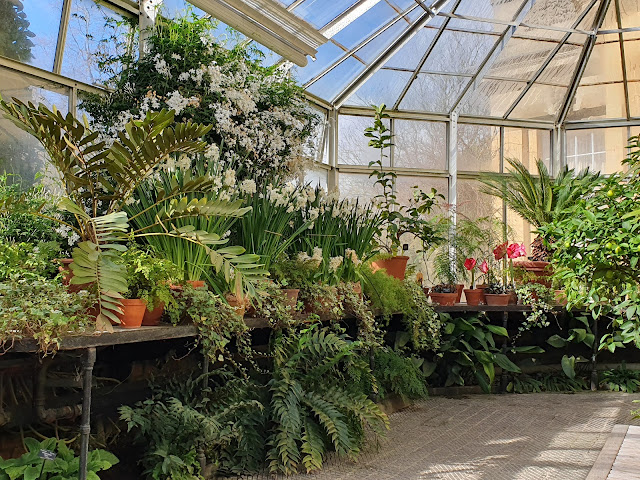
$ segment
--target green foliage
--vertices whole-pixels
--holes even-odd
[[[431,219],[427,218],[439,200],[444,200],[444,196],[432,188],[430,192],[424,192],[415,185],[412,198],[407,206],[399,203],[394,188],[397,174],[390,170],[385,170],[384,166],[385,150],[393,145],[390,130],[384,123],[390,118],[386,111],[386,105],[372,106],[375,110],[373,127],[366,127],[364,134],[369,140],[368,145],[380,151],[380,159],[369,162],[369,167],[374,169],[369,175],[376,178],[375,185],[379,185],[383,192],[375,197],[375,202],[380,211],[380,219],[384,235],[379,238],[379,243],[385,247],[389,253],[399,254],[403,235],[408,234],[419,240],[423,251],[444,240],[441,236],[437,226],[438,219]]]
[[[32,438],[25,438],[24,442],[28,452],[16,459],[2,460],[0,457],[0,480],[36,480],[40,478],[46,478],[50,480],[76,480],[79,476],[79,458],[75,456],[74,452],[67,447],[64,441],[50,438],[40,442]],[[87,480],[99,480],[97,472],[107,470],[120,461],[110,452],[98,449],[89,451],[87,465]],[[53,461],[40,459],[38,455],[41,450],[50,450],[58,455]]]
[[[7,57],[27,64],[33,58],[32,49],[35,45],[31,38],[36,37],[35,33],[29,30],[30,24],[21,1],[14,2],[3,2],[0,6],[0,56]]]
[[[602,372],[600,376],[600,387],[613,391],[619,391],[629,393],[635,393],[640,390],[640,371],[632,370],[628,369],[624,361],[619,368]]]
[[[220,296],[205,288],[194,288],[188,284],[183,286],[183,291],[173,293],[180,298],[177,302],[167,306],[167,312],[172,322],[176,323],[186,319],[194,323],[198,329],[199,336],[198,338],[205,354],[214,362],[226,358],[233,361],[228,348],[234,338],[236,346],[245,357],[251,357],[251,350],[248,335],[249,330],[245,322],[227,302]]]
[[[548,392],[552,393],[575,392],[583,391],[590,388],[586,380],[582,377],[578,376],[572,379],[562,373],[556,372],[546,374],[540,373],[531,376],[524,374],[515,375],[507,386],[507,391],[514,393],[533,393]]]
[[[57,267],[54,260],[60,252],[59,245],[55,242],[39,242],[36,245],[22,242],[17,244],[7,243],[0,243],[0,281],[5,281],[12,278],[33,279],[52,278],[56,274]]]
[[[402,281],[387,274],[381,270],[374,272],[368,270],[364,270],[364,278],[363,289],[366,295],[370,300],[373,309],[376,313],[388,318],[392,315],[403,311],[407,304],[407,295]]]
[[[444,386],[465,385],[465,377],[468,372],[472,373],[485,393],[489,393],[495,378],[495,367],[498,366],[509,372],[519,373],[520,369],[497,347],[494,336],[503,337],[508,337],[506,329],[487,323],[481,316],[455,317],[441,313],[443,328],[441,343],[433,365],[425,364],[424,368],[430,370]]]
[[[146,251],[133,243],[121,256],[121,261],[125,264],[126,270],[127,291],[125,294],[126,298],[146,300],[148,310],[153,310],[161,303],[168,305],[175,301],[170,288],[172,284],[176,285],[180,283],[182,273],[178,267],[169,260],[158,258],[151,249]]]
[[[550,288],[538,283],[527,283],[516,288],[516,293],[520,302],[524,305],[530,306],[532,310],[524,313],[527,324],[520,326],[521,331],[529,329],[533,327],[545,327],[550,325],[548,317],[549,313],[553,311],[554,293]]]
[[[483,192],[503,199],[509,208],[526,220],[534,227],[539,228],[554,222],[563,220],[571,217],[570,210],[575,204],[580,202],[584,195],[591,193],[600,180],[600,176],[586,170],[576,175],[574,171],[566,167],[558,173],[557,177],[551,177],[543,161],[539,159],[536,161],[537,175],[530,173],[525,165],[517,159],[506,158],[510,166],[504,178],[493,175],[485,175],[480,179],[484,184]],[[547,239],[558,238],[552,235],[545,235]],[[533,252],[535,256],[543,252]]]
[[[13,341],[23,339],[34,339],[44,354],[54,353],[59,346],[62,337],[70,335],[93,331],[95,327],[94,319],[90,318],[87,311],[95,305],[95,297],[84,291],[77,293],[69,293],[68,288],[62,284],[58,278],[51,280],[35,277],[13,278],[0,283],[0,346],[9,347]]]
[[[146,470],[146,475],[155,480],[201,480],[206,473],[210,478],[211,470],[230,473],[240,473],[257,470],[263,460],[264,450],[263,436],[264,426],[263,406],[255,398],[255,385],[222,374],[219,378],[200,377],[176,379],[164,387],[155,386],[153,397],[132,407],[124,406],[120,408],[120,417],[128,424],[128,431],[135,431],[135,441],[142,446],[141,463]],[[213,388],[202,385],[215,381]]]
[[[329,329],[312,326],[299,334],[282,332],[275,335],[272,347],[274,364],[272,377],[268,384],[270,399],[268,409],[269,419],[268,458],[270,471],[294,474],[302,466],[308,473],[320,469],[327,453],[332,450],[352,458],[357,455],[365,440],[365,427],[370,427],[376,434],[382,434],[388,427],[388,419],[364,393],[354,388],[353,376],[363,377],[371,374],[367,363],[357,356],[358,344],[347,340],[345,336],[333,333]]]
[[[379,398],[385,398],[389,393],[394,393],[408,399],[419,399],[427,397],[426,377],[422,370],[418,366],[421,360],[414,357],[405,357],[393,349],[385,348],[375,350],[374,355],[372,373],[375,379]],[[375,389],[370,387],[372,391]]]

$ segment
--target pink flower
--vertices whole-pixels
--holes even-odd
[[[508,242],[505,242],[505,243],[498,245],[493,251],[494,256],[496,261],[503,259],[507,253],[507,250]]]
[[[521,257],[526,256],[526,250],[524,244],[519,244],[515,243],[510,245],[507,248],[507,255],[509,259],[515,259]]]
[[[487,274],[489,270],[489,266],[486,260],[484,260],[480,266],[479,269],[481,272],[482,273],[486,275]]]
[[[475,267],[477,263],[476,259],[471,258],[467,258],[464,263],[464,266],[467,270],[472,271]]]

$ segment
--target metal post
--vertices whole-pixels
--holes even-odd
[[[591,391],[597,391],[598,387],[597,359],[597,356],[600,340],[598,337],[598,319],[594,317],[593,322],[593,328],[594,340],[592,348],[592,355],[591,362],[592,366],[591,375]]]
[[[162,2],[162,0],[139,0],[139,54],[141,59],[148,51],[148,40],[152,33],[153,28],[155,24],[156,12],[158,7]]]
[[[448,124],[447,140],[448,144],[448,168],[448,202],[450,205],[450,213],[451,226],[449,234],[451,239],[455,238],[456,231],[457,217],[456,208],[457,210],[457,151],[458,129],[458,115],[457,111],[451,114]],[[455,246],[451,242],[450,251],[450,258],[453,270],[456,271],[456,255]]]
[[[91,400],[92,378],[92,373],[96,358],[96,350],[94,346],[86,349],[85,356],[82,363],[83,371],[83,391],[82,414],[82,422],[80,426],[81,440],[81,446],[79,464],[79,480],[87,480],[87,467],[90,432],[90,416]]]

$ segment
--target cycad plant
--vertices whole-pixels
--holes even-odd
[[[93,284],[98,292],[99,314],[97,318],[98,328],[110,329],[110,320],[116,322],[122,294],[127,290],[124,267],[117,262],[119,252],[127,250],[122,241],[130,237],[129,218],[123,207],[134,198],[135,192],[170,155],[178,153],[192,154],[203,151],[207,145],[200,139],[212,127],[191,123],[174,123],[174,111],[149,112],[142,120],[130,120],[110,145],[97,132],[91,131],[86,121],[80,122],[70,114],[64,115],[54,107],[52,111],[43,105],[26,104],[16,99],[10,104],[0,98],[0,108],[8,119],[38,139],[48,154],[48,160],[59,174],[65,192],[57,207],[72,214],[75,220],[71,223],[44,214],[44,204],[30,212],[63,223],[78,235],[80,242],[73,251],[73,284]],[[158,192],[158,200],[165,203],[151,224],[135,229],[134,237],[164,235],[202,246],[208,253],[213,266],[229,279],[233,268],[237,291],[243,286],[252,289],[251,281],[264,274],[256,263],[258,257],[243,254],[245,249],[237,247],[213,248],[227,242],[218,236],[189,225],[181,227],[175,223],[180,218],[204,216],[241,216],[244,212],[237,204],[209,200],[205,197],[190,200],[184,195],[195,192],[206,192],[213,187],[209,177],[199,177],[182,186]],[[3,208],[20,209],[23,202],[16,198],[4,202]]]
[[[532,174],[523,163],[516,159],[507,158],[506,160],[510,166],[505,176],[501,177],[485,174],[480,179],[484,185],[482,192],[503,199],[508,207],[527,221],[535,228],[534,233],[542,226],[561,220],[568,214],[568,208],[575,204],[584,195],[594,189],[601,176],[597,173],[593,173],[586,170],[576,174],[574,170],[565,166],[555,178],[551,176],[544,162],[540,159],[536,160],[537,175]],[[539,235],[532,247],[532,258],[539,260],[548,260],[549,252]]]

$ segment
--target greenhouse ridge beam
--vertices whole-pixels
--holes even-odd
[[[535,0],[525,0],[517,14],[514,21],[502,34],[499,39],[484,60],[478,71],[465,88],[451,109],[451,113],[455,112],[459,112],[462,103],[467,96],[475,92],[482,80],[488,73],[501,52],[505,49],[506,45],[513,36],[521,23],[534,5]]]
[[[425,7],[421,0],[415,0],[425,9],[425,13],[412,25],[400,35],[396,41],[389,46],[360,74],[353,80],[349,84],[335,100],[334,105],[339,108],[346,100],[376,72],[382,67],[387,60],[401,48],[426,25],[429,21],[433,19],[438,12],[452,0],[438,0],[429,7]]]
[[[566,44],[572,33],[566,33],[561,40],[548,55],[546,59],[536,72],[532,78],[528,81],[526,86],[507,110],[503,117],[503,118],[507,119],[530,90],[533,85],[542,74],[547,67],[553,60],[562,47]],[[587,8],[581,13],[573,24],[572,29],[576,29],[594,7],[599,0],[591,0],[591,1]]]
[[[598,13],[594,22],[594,28],[583,48],[583,50],[568,90],[566,94],[556,123],[560,125],[564,125],[580,82],[583,76],[588,62],[597,40],[597,33],[604,21],[608,10],[611,4],[611,0],[602,0]]]

